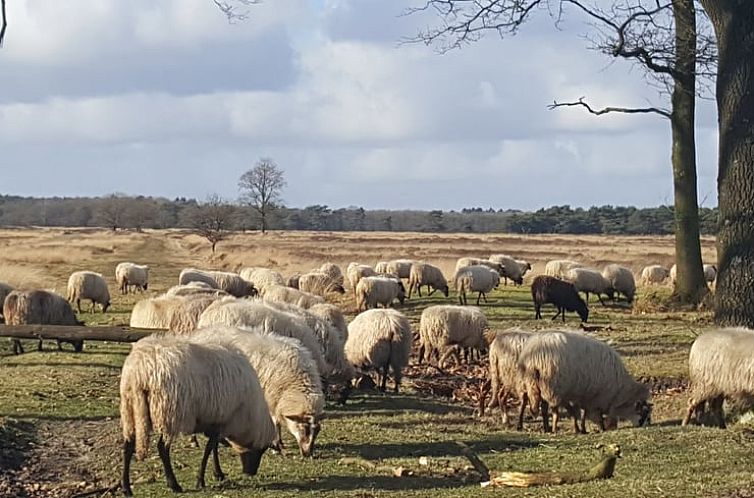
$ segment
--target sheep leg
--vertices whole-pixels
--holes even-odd
[[[583,410],[581,416],[581,433],[586,434],[587,434],[586,427],[587,410]],[[599,421],[601,429],[601,432],[605,432],[604,419],[601,414],[599,420]]]
[[[688,403],[688,407],[687,412],[682,422],[682,426],[687,426],[693,414],[697,409],[705,401],[699,402],[695,402],[693,398],[689,398]]]
[[[577,435],[581,433],[578,423],[579,423],[579,409],[569,403],[567,406],[567,410],[573,419],[574,423],[574,431]]]
[[[96,313],[96,303],[94,299],[92,299],[91,302],[91,313]]]
[[[725,417],[723,408],[724,396],[719,396],[709,401],[709,407],[710,411],[717,419],[717,424],[719,428],[723,429],[727,428],[726,427]]]
[[[558,429],[559,417],[560,406],[554,406],[552,412],[552,432],[553,434],[557,433]]]
[[[37,348],[38,352],[41,352],[43,349],[43,341],[40,337],[40,339],[38,339],[38,344]]]
[[[20,340],[16,339],[12,339],[12,345],[13,353],[16,355],[25,353],[24,352],[23,346]]]
[[[400,369],[393,365],[394,387],[394,391],[396,394],[399,393],[399,388],[402,378]],[[387,366],[386,369],[387,371]]]
[[[519,415],[518,423],[516,428],[520,431],[523,430],[523,425],[525,413],[526,408],[529,403],[528,393],[523,393],[521,397],[521,405]]]
[[[218,439],[217,435],[213,433],[204,433],[208,438],[200,465],[196,483],[196,487],[199,489],[205,488],[205,476],[207,463],[210,455],[212,453],[217,449]]]
[[[125,440],[123,446],[123,465],[121,481],[121,487],[125,496],[133,496],[130,480],[130,468],[131,460],[135,451],[135,440]]]
[[[498,405],[500,409],[502,416],[502,422],[504,425],[508,425],[508,415],[506,403],[509,396],[508,389],[502,388],[499,392],[497,397],[498,401]]]
[[[58,351],[62,351],[62,344],[60,339],[56,339],[56,343]],[[39,347],[41,351],[41,339],[40,342]]]
[[[407,298],[410,299],[411,299],[413,288],[414,290],[414,283],[410,281],[409,285]]]
[[[81,313],[80,298],[76,298],[76,302],[78,313]]]
[[[426,349],[425,348],[424,344],[420,344],[420,346],[418,352],[418,364],[421,365],[423,361]]]
[[[482,295],[482,292],[479,292],[477,297],[476,304],[478,307],[480,303],[480,299]]]
[[[380,385],[381,391],[384,392],[386,391],[386,388],[389,371],[389,365],[387,364],[383,367],[382,371]]]
[[[557,319],[557,318],[561,313],[563,310],[559,307],[557,307],[557,313],[552,318],[553,321]]]
[[[161,436],[157,445],[159,455],[164,467],[165,475],[168,487],[173,491],[180,494],[183,491],[181,487],[178,483],[173,470],[170,455],[170,446],[165,444],[162,436]]]
[[[548,403],[542,399],[540,402],[540,409],[543,422],[543,431],[548,434],[551,430],[548,411],[549,407]]]
[[[215,444],[212,454],[213,460],[213,470],[214,476],[216,481],[223,481],[226,477],[221,468],[219,458],[218,444]]]
[[[535,320],[540,319],[542,319],[541,312],[541,306],[537,304],[535,304]]]

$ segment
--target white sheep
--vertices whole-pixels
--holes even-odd
[[[242,269],[239,273],[240,277],[249,282],[251,282],[261,295],[264,295],[265,290],[268,286],[275,285],[285,286],[285,280],[281,273],[271,269],[260,267],[248,267]]]
[[[317,304],[309,308],[308,311],[324,319],[337,330],[340,332],[344,344],[348,337],[348,332],[347,323],[342,311],[336,305],[325,303],[323,304]]]
[[[447,282],[441,270],[437,267],[425,262],[417,262],[412,265],[410,271],[408,296],[409,300],[414,289],[418,292],[419,297],[421,297],[421,286],[426,285],[428,289],[428,295],[430,296],[437,290],[441,291],[447,298],[449,295],[449,290]]]
[[[523,275],[526,270],[522,268],[521,264],[511,256],[503,254],[494,254],[489,257],[489,260],[502,265],[500,276],[505,280],[507,286],[507,278],[511,279],[516,285],[521,285],[523,282]]]
[[[134,304],[130,317],[130,327],[134,328],[164,330],[169,329],[174,309],[183,305],[186,301],[186,296],[172,296],[164,295],[153,298],[143,299]]]
[[[500,280],[500,276],[498,272],[482,265],[475,265],[461,268],[456,274],[455,279],[455,285],[459,295],[459,302],[463,305],[467,305],[467,293],[478,292],[478,295],[476,304],[479,305],[480,298],[484,297],[484,301],[487,302],[487,294],[499,286]]]
[[[557,278],[564,279],[568,269],[583,267],[584,265],[575,261],[562,259],[558,260],[552,260],[547,262],[545,266],[544,274],[548,276],[552,276]]]
[[[226,297],[231,295],[220,289],[214,288],[207,284],[202,282],[194,281],[184,285],[177,285],[170,288],[165,292],[164,296],[176,296],[180,297],[195,296]]]
[[[389,369],[393,370],[394,390],[398,392],[402,376],[402,370],[407,366],[411,350],[413,337],[408,319],[400,312],[390,309],[376,309],[366,311],[358,315],[349,325],[349,338],[345,345],[345,351],[348,361],[357,368],[365,369],[372,368],[376,369],[379,377],[378,382],[381,389],[385,391]]]
[[[218,439],[225,438],[240,455],[244,474],[256,475],[264,451],[275,441],[275,428],[257,375],[246,358],[238,350],[215,344],[196,344],[183,337],[152,335],[135,343],[122,368],[120,387],[120,410],[123,439],[123,461],[122,488],[125,496],[131,496],[130,465],[134,452],[139,460],[146,457],[151,432],[159,432],[158,451],[163,464],[168,485],[175,492],[183,491],[175,477],[170,459],[170,447],[179,434],[205,433],[209,438],[200,467],[196,487],[204,487],[204,475],[209,454],[214,453],[215,476],[219,479],[223,477],[217,457]]]
[[[14,289],[14,287],[6,283],[0,282],[0,307],[1,309],[3,303],[4,303],[6,296],[11,293]],[[0,314],[2,314],[1,310]]]
[[[317,304],[322,304],[326,302],[323,297],[286,286],[273,285],[267,287],[264,294],[263,299],[268,302],[282,302],[296,305],[306,309]]]
[[[501,411],[503,424],[508,424],[507,399],[512,395],[517,396],[521,404],[517,426],[517,430],[522,430],[525,411],[527,403],[526,384],[518,369],[519,356],[525,344],[534,333],[516,329],[507,331],[497,332],[489,346],[489,373],[491,385],[492,400],[490,407],[499,406]]]
[[[323,273],[329,276],[331,280],[337,283],[342,287],[345,281],[344,276],[339,266],[329,262],[323,264],[318,268],[312,271],[314,272]]]
[[[743,328],[727,328],[708,331],[697,337],[691,348],[689,356],[689,374],[690,384],[688,408],[681,425],[687,425],[693,413],[698,410],[703,411],[705,403],[709,402],[710,410],[715,417],[718,426],[722,429],[726,427],[723,406],[724,400],[751,400],[754,395],[754,331]]]
[[[67,300],[72,303],[75,302],[79,313],[81,312],[80,299],[90,299],[92,303],[91,311],[94,312],[96,302],[102,306],[102,312],[105,313],[110,304],[110,296],[107,283],[101,274],[89,271],[77,271],[70,275],[67,286]]]
[[[454,275],[454,280],[460,271],[465,268],[471,266],[485,266],[491,269],[496,271],[498,274],[502,274],[504,271],[503,265],[497,262],[491,261],[487,259],[468,257],[463,257],[458,259],[456,265]]]
[[[368,265],[353,262],[348,265],[346,272],[350,287],[355,295],[356,291],[356,286],[361,278],[369,276],[376,276],[377,272],[372,267]]]
[[[235,273],[222,271],[208,271],[190,268],[181,271],[179,278],[179,284],[185,285],[191,282],[202,282],[209,285],[214,288],[223,290],[232,295],[238,297],[253,296],[257,294],[257,291],[253,284],[244,279],[239,275]]]
[[[414,262],[413,260],[403,259],[397,260],[392,260],[388,262],[384,272],[379,272],[386,274],[393,274],[402,279],[404,278],[408,279],[410,275],[410,270],[411,266]]]
[[[565,279],[573,284],[578,292],[584,292],[586,296],[586,301],[588,305],[590,293],[597,295],[599,302],[604,305],[601,294],[605,294],[609,299],[613,299],[613,292],[611,284],[598,270],[587,268],[579,268],[571,268],[566,272]]]
[[[661,284],[668,278],[669,274],[669,270],[661,265],[651,265],[643,268],[641,274],[641,280],[643,285],[648,286],[654,284]]]
[[[386,261],[381,261],[376,263],[374,267],[374,271],[378,274],[383,274],[388,273],[388,262]]]
[[[344,294],[345,290],[342,284],[328,274],[319,272],[309,272],[311,273],[302,274],[299,278],[299,290],[323,297],[331,293],[337,293]]]
[[[602,273],[603,277],[608,281],[610,287],[610,291],[614,293],[619,293],[624,295],[630,304],[633,300],[635,295],[636,287],[634,276],[632,271],[628,268],[615,264],[609,264],[604,269]]]
[[[312,455],[316,438],[319,432],[325,403],[320,377],[310,352],[297,340],[286,337],[266,334],[257,328],[243,329],[221,326],[214,326],[196,331],[190,336],[193,342],[217,343],[237,348],[244,354],[258,375],[271,416],[278,430],[278,447],[280,440],[280,428],[283,424],[296,439],[302,456],[308,457]]]
[[[130,262],[122,262],[117,265],[115,271],[116,282],[121,293],[124,294],[128,292],[130,286],[132,286],[143,291],[147,291],[149,276],[149,267],[146,265],[140,265]]]
[[[391,306],[394,300],[398,299],[402,305],[405,300],[405,289],[400,279],[396,278],[380,276],[363,277],[357,285],[356,292],[356,304],[358,310],[363,310],[375,308],[380,305],[386,308]]]
[[[714,282],[717,276],[717,266],[709,264],[703,264],[703,273],[705,281],[711,284]],[[677,278],[677,266],[675,263],[671,268],[669,274],[671,284],[674,286]]]
[[[420,343],[419,360],[425,359],[429,362],[433,356],[443,355],[439,358],[438,366],[442,368],[447,357],[455,351],[451,346],[458,346],[462,348],[472,348],[482,351],[486,349],[486,343],[483,335],[488,326],[487,318],[479,308],[449,305],[437,305],[426,308],[421,314],[419,330]]]

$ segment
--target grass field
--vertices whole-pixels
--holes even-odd
[[[229,450],[223,449],[222,460],[229,479],[220,485],[209,479],[206,491],[192,488],[201,450],[190,447],[188,439],[178,441],[173,455],[178,479],[191,496],[216,497],[321,495],[326,496],[397,496],[438,497],[475,495],[620,497],[637,496],[753,496],[754,432],[742,424],[726,430],[678,426],[685,404],[686,357],[693,338],[711,322],[708,312],[634,312],[622,306],[601,307],[597,302],[591,306],[590,322],[607,328],[597,334],[615,345],[632,372],[653,385],[655,410],[651,427],[574,436],[567,421],[557,435],[543,435],[532,421],[522,433],[501,426],[498,411],[481,418],[473,414],[474,400],[466,393],[481,382],[468,373],[484,374],[484,365],[450,373],[459,386],[450,396],[430,395],[421,380],[442,380],[440,374],[410,366],[402,394],[357,394],[344,408],[329,404],[315,458],[305,460],[294,454],[295,442],[287,437],[287,455],[266,455],[258,477],[244,477]],[[64,293],[68,273],[82,268],[100,271],[110,279],[114,299],[111,313],[80,315],[88,324],[126,324],[134,302],[142,296],[116,294],[113,273],[116,264],[127,259],[151,265],[150,295],[158,294],[175,283],[180,269],[189,266],[235,270],[243,266],[269,266],[287,273],[310,269],[328,260],[344,266],[353,260],[371,264],[382,259],[406,257],[431,261],[450,274],[458,257],[508,253],[529,260],[539,272],[548,258],[569,257],[597,267],[615,261],[639,271],[645,264],[672,264],[673,240],[665,237],[596,237],[365,233],[313,233],[295,232],[236,235],[218,245],[218,254],[210,256],[205,240],[179,232],[117,233],[83,230],[37,230],[0,230],[0,280],[16,285],[50,288]],[[48,343],[44,352],[13,356],[3,343],[0,361],[0,496],[71,496],[109,486],[118,480],[120,460],[118,413],[119,368],[129,349],[128,344],[88,343],[83,354],[59,353]],[[598,443],[620,443],[624,453],[613,480],[539,489],[481,489],[453,441],[466,441],[493,470],[561,470],[585,468],[598,459]],[[518,288],[501,286],[483,308],[494,328],[551,326],[549,322],[534,322],[528,286]],[[153,447],[148,459],[133,466],[135,496],[172,497],[165,485],[159,460]],[[436,296],[408,301],[402,309],[415,325],[426,305],[456,301]],[[395,478],[391,472],[338,463],[343,458],[365,458],[390,469],[402,467],[415,475]],[[714,240],[703,240],[705,261],[714,261]],[[337,302],[351,317],[355,310],[348,294]],[[429,467],[418,464],[421,456],[429,457]],[[639,291],[668,294],[668,288]],[[576,327],[578,320],[571,315],[567,324]]]

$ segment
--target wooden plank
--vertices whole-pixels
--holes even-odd
[[[134,342],[157,331],[144,329],[134,329],[123,326],[71,326],[49,325],[0,325],[0,337],[9,337],[23,339],[62,339],[91,341]]]

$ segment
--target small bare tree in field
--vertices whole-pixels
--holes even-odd
[[[127,212],[130,202],[129,198],[122,194],[115,193],[101,199],[98,204],[98,211],[96,217],[99,222],[104,226],[110,228],[114,231],[124,227],[126,219]]]
[[[282,201],[280,194],[282,190],[287,184],[284,178],[283,172],[271,158],[261,158],[253,168],[245,172],[240,178],[238,183],[241,194],[241,200],[253,208],[261,216],[261,232],[266,234],[267,226],[267,217]]]
[[[220,196],[214,194],[209,196],[205,202],[197,205],[193,214],[193,223],[196,233],[208,240],[211,245],[212,253],[214,253],[218,243],[226,238],[233,225],[233,219],[235,215],[235,207],[223,200]]]

